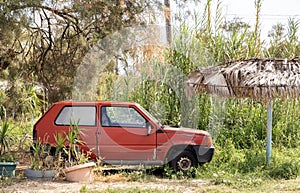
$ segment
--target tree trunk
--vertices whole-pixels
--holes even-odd
[[[170,0],[164,0],[164,14],[166,25],[166,35],[168,43],[171,44],[172,39],[171,28],[171,13],[170,4]]]

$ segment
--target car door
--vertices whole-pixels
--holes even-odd
[[[148,125],[153,127],[145,115],[134,106],[100,106],[100,135],[99,139],[100,153],[101,157],[104,161],[117,163],[127,161],[128,163],[132,162],[149,161],[156,159],[156,134],[155,129],[151,129],[151,131],[148,135],[147,130]]]

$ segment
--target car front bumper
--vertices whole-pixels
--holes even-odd
[[[211,161],[214,154],[215,149],[212,145],[212,147],[198,146],[194,146],[194,149],[196,153],[198,162],[200,163],[204,163],[209,162]]]

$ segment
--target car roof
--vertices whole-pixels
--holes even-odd
[[[117,105],[128,106],[135,105],[138,103],[132,102],[128,102],[112,101],[76,101],[71,100],[67,101],[60,101],[55,103],[55,104],[60,105],[68,105],[72,106],[77,105]]]

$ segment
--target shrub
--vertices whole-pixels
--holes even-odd
[[[297,177],[299,174],[299,163],[292,161],[287,161],[289,162],[285,162],[278,164],[270,169],[269,172],[270,177],[277,179],[287,179],[285,180],[293,179],[297,178]]]

